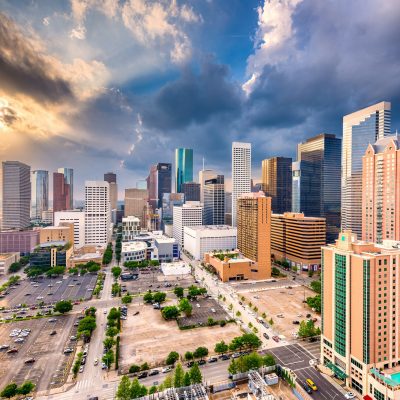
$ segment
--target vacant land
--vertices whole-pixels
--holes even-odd
[[[44,390],[62,385],[67,374],[72,361],[73,353],[64,356],[63,351],[65,347],[74,347],[76,342],[68,340],[77,331],[73,325],[75,320],[75,316],[69,315],[9,323],[0,325],[0,345],[7,345],[10,347],[0,351],[0,388],[13,381],[19,384],[27,380],[31,380],[37,386],[36,390]],[[10,333],[15,329],[31,329],[30,334],[24,338],[24,342],[18,343],[14,343],[18,337],[10,337]],[[36,362],[29,364],[25,364],[25,360],[34,358]],[[15,348],[19,351],[11,354],[6,352],[11,348]],[[56,334],[50,335],[51,331],[56,331]]]
[[[131,364],[140,364],[147,362],[152,366],[163,364],[167,356],[170,351],[176,351],[183,356],[186,351],[192,351],[201,346],[207,347],[211,353],[214,348],[215,343],[222,340],[229,342],[232,338],[241,334],[239,327],[233,323],[228,324],[224,327],[217,326],[211,327],[205,327],[188,330],[179,330],[176,321],[164,321],[159,310],[154,310],[151,306],[145,305],[140,306],[130,305],[128,313],[128,319],[123,324],[121,339],[121,366],[123,370],[127,369]],[[136,311],[140,311],[140,314],[133,316]]]

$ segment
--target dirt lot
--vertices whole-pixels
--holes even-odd
[[[206,346],[211,353],[216,342],[222,340],[229,342],[232,338],[241,334],[239,327],[233,323],[228,324],[224,327],[215,326],[213,327],[205,327],[188,330],[179,330],[176,321],[164,321],[159,310],[154,310],[151,306],[145,305],[129,305],[128,319],[123,322],[121,341],[121,366],[123,370],[133,364],[140,364],[147,362],[153,366],[162,364],[170,351],[176,351],[182,355],[187,351],[191,351],[200,346]],[[135,316],[131,315],[136,311],[140,311],[139,315]]]
[[[250,301],[254,305],[258,307],[258,314],[260,315],[265,312],[268,320],[272,317],[274,324],[274,328],[282,335],[289,339],[293,338],[292,333],[298,331],[298,325],[293,324],[293,320],[301,321],[305,319],[308,313],[312,314],[312,318],[316,317],[318,320],[316,325],[320,327],[320,315],[312,311],[303,301],[306,298],[317,294],[304,286],[293,286],[292,289],[284,288],[271,288],[267,290],[254,291],[240,294],[246,298],[246,304]],[[283,319],[276,316],[280,314],[283,314]]]
[[[0,345],[9,345],[10,349],[14,347],[18,349],[17,353],[11,354],[7,353],[8,349],[0,350],[0,387],[4,386],[12,381],[20,384],[27,380],[30,380],[37,385],[37,390],[44,390],[62,385],[67,372],[72,361],[73,353],[69,355],[64,355],[63,351],[65,347],[73,347],[76,342],[69,342],[69,337],[75,333],[76,329],[73,325],[76,316],[62,316],[16,322],[0,325]],[[26,337],[24,343],[14,343],[15,337],[9,337],[12,330],[17,329],[27,329],[31,329],[31,333]],[[25,364],[24,361],[30,358],[34,358],[35,362],[31,364]],[[54,329],[58,333],[53,336],[49,336]],[[50,322],[51,319],[56,319],[56,322]]]

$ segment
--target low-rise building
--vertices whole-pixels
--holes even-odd
[[[235,227],[224,225],[203,225],[199,226],[184,226],[184,236],[185,250],[196,260],[202,260],[205,253],[221,250],[235,250],[237,247],[237,228]]]
[[[325,218],[309,217],[305,217],[303,213],[297,213],[287,212],[283,214],[272,214],[271,221],[271,256],[274,260],[281,261],[287,261],[291,267],[296,267],[300,270],[317,270],[321,264],[321,246],[326,245],[326,225]]]
[[[2,275],[7,274],[10,266],[14,263],[19,261],[20,257],[19,253],[4,253],[0,254],[0,274]]]
[[[148,246],[146,242],[140,241],[136,241],[132,242],[123,242],[121,252],[121,259],[122,263],[130,261],[142,261],[147,259],[147,252]]]
[[[65,223],[64,221],[63,225],[57,226],[51,226],[40,228],[40,233],[39,240],[40,244],[44,243],[57,242],[69,242],[72,246],[74,243],[74,227],[73,223]]]
[[[175,238],[172,238],[164,236],[158,236],[160,237],[155,237],[154,242],[154,257],[158,259],[160,262],[168,262],[179,259],[180,252],[179,251],[179,247],[177,242]]]
[[[8,230],[0,232],[0,253],[6,253],[17,252],[23,255],[31,253],[34,249],[39,243],[39,230]]]
[[[69,260],[73,253],[73,245],[68,242],[50,242],[48,243],[42,243],[31,253],[29,261],[31,267],[48,267],[63,266],[67,267],[69,264]]]
[[[95,262],[101,265],[103,257],[104,252],[104,248],[100,246],[94,246],[86,245],[74,251],[74,254],[70,257],[68,267],[73,268],[80,264],[85,264],[91,261]]]
[[[140,234],[141,228],[141,223],[139,218],[134,216],[128,216],[123,218],[122,219],[122,241],[129,241],[134,240],[135,237]]]
[[[72,223],[74,226],[74,245],[75,249],[80,248],[85,245],[85,212],[80,210],[67,210],[65,211],[58,211],[54,213],[54,225],[57,226],[63,225],[65,223]]]

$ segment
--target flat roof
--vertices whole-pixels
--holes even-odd
[[[85,260],[95,258],[100,258],[102,257],[102,253],[98,252],[94,253],[88,253],[81,255],[74,255],[72,258],[72,260]]]
[[[228,225],[201,225],[197,226],[187,226],[183,228],[188,228],[196,231],[211,230],[235,230],[238,228]]]
[[[19,254],[18,252],[12,252],[8,253],[0,253],[0,259],[4,260]]]
[[[148,248],[147,244],[141,241],[136,241],[134,242],[122,242],[122,252],[137,251],[139,251],[144,250]]]

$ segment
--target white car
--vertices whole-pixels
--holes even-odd
[[[348,392],[345,394],[345,398],[348,399],[354,399],[356,397],[354,393],[352,392]]]
[[[165,367],[162,369],[162,373],[166,373],[171,371],[172,369],[172,368],[168,366],[169,367]]]
[[[79,368],[79,372],[82,373],[84,370],[84,366],[83,365]]]

